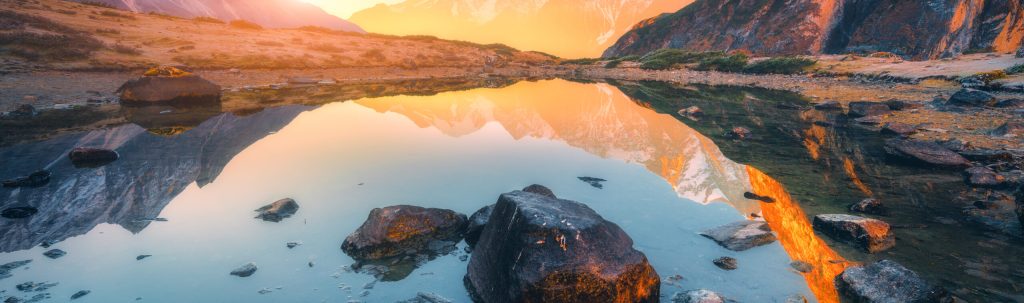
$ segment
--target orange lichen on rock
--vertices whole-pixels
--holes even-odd
[[[815,235],[813,228],[806,215],[786,191],[782,184],[752,166],[746,166],[752,188],[756,194],[775,198],[776,203],[762,203],[762,214],[772,230],[777,233],[778,240],[793,260],[805,262],[813,266],[812,270],[802,274],[807,282],[809,287],[819,302],[839,302],[839,296],[833,282],[835,277],[839,274],[849,265],[844,258],[834,251],[822,240]]]
[[[175,67],[167,67],[156,67],[148,69],[144,74],[144,76],[149,77],[183,77],[188,76],[193,74]]]

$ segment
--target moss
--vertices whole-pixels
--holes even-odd
[[[772,58],[751,64],[744,69],[744,72],[756,74],[796,74],[805,72],[812,66],[817,63],[817,61],[809,58],[788,56],[786,57],[780,57]]]

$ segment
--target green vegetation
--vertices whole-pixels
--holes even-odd
[[[740,53],[724,56],[719,56],[702,59],[699,64],[695,68],[696,70],[707,71],[736,72],[740,72],[743,71],[749,61],[749,57],[747,55]]]
[[[8,11],[0,11],[0,31],[0,53],[5,53],[35,61],[67,61],[87,58],[95,51],[103,48],[104,44],[88,33],[80,31],[45,18]]]
[[[561,61],[560,65],[591,65],[596,63],[602,60],[601,58],[580,58],[578,59],[573,59],[565,60]]]
[[[229,25],[234,28],[249,30],[261,30],[264,28],[263,27],[255,23],[244,20],[238,19],[240,20],[235,20],[230,22]]]
[[[1024,73],[1024,64],[1019,64],[1008,68],[1004,70],[1006,74],[1011,75],[1019,74]]]
[[[650,52],[639,59],[641,64],[641,69],[660,70],[668,69],[678,64],[692,64],[716,58],[728,56],[723,52],[695,52],[678,49],[661,49]]]
[[[614,68],[619,66],[622,62],[631,61],[636,61],[640,59],[640,56],[634,55],[628,55],[630,56],[626,56],[618,58],[610,58],[610,60],[606,63],[605,68]]]
[[[808,58],[792,56],[787,56],[785,57],[776,57],[756,62],[745,67],[743,72],[755,74],[796,74],[804,72],[809,68],[818,62],[816,60]]]
[[[1008,72],[1001,70],[994,71],[978,73],[970,77],[983,81],[984,83],[988,83],[992,81],[1008,77]]]

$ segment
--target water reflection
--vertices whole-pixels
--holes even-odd
[[[211,301],[271,302],[352,299],[389,302],[412,297],[417,291],[430,290],[461,302],[467,299],[460,282],[466,266],[455,256],[444,256],[423,265],[399,281],[378,283],[364,298],[358,289],[373,277],[343,270],[353,262],[337,248],[343,237],[360,225],[371,208],[403,203],[448,208],[467,214],[493,201],[498,194],[535,183],[548,185],[561,197],[585,202],[611,221],[623,227],[662,275],[683,275],[684,280],[663,285],[663,295],[694,288],[708,288],[745,302],[780,301],[795,294],[833,303],[837,298],[830,279],[846,265],[838,255],[813,234],[805,214],[780,184],[758,170],[729,160],[708,135],[719,132],[692,128],[670,115],[656,113],[663,105],[648,97],[657,90],[599,83],[583,84],[559,80],[521,83],[498,89],[479,89],[434,95],[367,98],[315,108],[293,105],[245,110],[247,116],[220,114],[199,124],[145,118],[145,112],[129,113],[128,117],[175,131],[158,135],[132,124],[0,149],[0,158],[15,164],[2,167],[1,178],[45,167],[54,171],[54,181],[40,189],[3,190],[4,205],[26,204],[38,207],[41,213],[28,221],[0,221],[4,230],[2,263],[23,259],[38,259],[32,268],[0,283],[11,295],[13,284],[33,280],[62,282],[54,291],[62,296],[84,288],[94,291],[81,302],[125,301],[139,296],[150,302]],[[742,252],[731,252],[698,235],[698,231],[745,218],[759,212],[779,235],[779,243]],[[73,169],[64,156],[71,147],[83,145],[118,149],[123,159],[99,169]],[[253,221],[250,210],[282,197],[293,197],[303,206],[297,215],[278,224]],[[222,108],[249,108],[253,104],[286,104],[297,98],[325,103],[323,97],[294,92],[286,97],[240,97]],[[712,98],[736,98],[750,102],[774,98],[775,91],[708,88],[700,93]],[[38,243],[65,240],[55,245],[70,252],[58,260],[40,260]],[[227,271],[252,260],[261,267],[250,279],[228,279]],[[739,270],[726,272],[715,267],[710,260],[727,254],[740,260]],[[578,175],[607,178],[604,189],[597,189],[577,180]],[[774,197],[777,203],[766,204],[742,198],[746,191]],[[789,268],[794,259],[814,265],[812,272],[801,275]],[[699,124],[725,129],[715,115]],[[305,244],[294,249],[284,248],[284,243],[299,240]],[[777,122],[752,118],[754,125],[770,125]],[[134,260],[137,254],[153,254],[142,262]],[[155,217],[169,218],[169,222],[150,222]]]

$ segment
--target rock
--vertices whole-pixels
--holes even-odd
[[[957,151],[962,156],[971,161],[992,162],[1012,162],[1014,158],[1013,153],[1003,150],[977,149],[971,149],[967,150]]]
[[[534,184],[526,187],[521,190],[525,192],[533,193],[545,196],[552,198],[557,198],[553,191],[546,187],[538,184]],[[606,180],[601,179],[591,178],[599,180],[598,182],[603,182]]]
[[[152,69],[148,71],[146,76],[126,82],[116,91],[122,103],[128,105],[141,105],[165,103],[214,103],[219,102],[221,94],[221,87],[207,80],[200,77],[173,67],[160,68],[155,74]]]
[[[1024,108],[1024,99],[1005,99],[1007,100],[1002,100],[997,102],[994,106],[994,107],[1001,108]]]
[[[814,109],[824,111],[838,110],[842,110],[843,106],[838,102],[834,101],[824,101],[826,102],[819,103],[814,105]]]
[[[859,124],[870,125],[875,125],[880,124],[882,120],[879,116],[869,116],[865,117],[862,117],[854,119],[855,122]]]
[[[302,244],[298,242],[287,242],[286,245],[287,248],[291,249],[296,247]]]
[[[684,116],[695,116],[703,114],[703,112],[700,107],[694,106],[692,106],[687,108],[679,110],[677,114]]]
[[[965,171],[966,179],[967,184],[976,187],[985,187],[992,188],[999,187],[1005,184],[1006,180],[1004,176],[998,174],[987,167],[980,166],[976,167],[971,167]]]
[[[39,292],[47,290],[53,287],[58,285],[58,283],[34,282],[29,281],[16,285],[16,289],[23,292]]]
[[[87,295],[91,293],[91,291],[87,290],[80,290],[72,295],[70,298],[72,300],[78,299]]]
[[[814,217],[812,224],[815,230],[831,237],[837,240],[850,242],[855,244],[864,250],[870,253],[880,252],[891,248],[895,246],[895,237],[890,228],[889,224],[879,220],[843,214],[822,214]]]
[[[15,110],[8,113],[8,116],[14,118],[30,118],[34,117],[38,115],[38,111],[35,107],[29,104],[20,104]]]
[[[13,207],[7,208],[0,212],[0,217],[11,219],[21,219],[30,217],[38,213],[38,209],[34,207],[24,206],[19,207]]]
[[[889,110],[898,111],[916,109],[924,107],[924,104],[920,103],[904,101],[900,100],[890,100],[883,103],[891,109]]]
[[[489,219],[494,208],[494,204],[481,208],[470,216],[466,231],[465,240],[469,247],[474,247],[478,241],[480,236]]]
[[[748,129],[744,127],[734,127],[728,132],[727,132],[726,136],[733,139],[738,139],[740,140],[749,138],[752,136],[752,132]]]
[[[32,262],[32,260],[24,260],[20,261],[16,261],[7,263],[0,265],[0,280],[8,278],[12,276],[11,271],[18,268],[28,264]]]
[[[1024,123],[1017,121],[1009,121],[1000,126],[992,131],[992,135],[996,136],[1011,137],[1024,137]]]
[[[899,158],[912,160],[918,162],[937,166],[956,167],[964,167],[969,165],[969,161],[958,154],[940,145],[934,143],[899,139],[891,139],[886,141],[885,145],[885,149],[888,154]]]
[[[364,223],[344,240],[341,249],[347,254],[357,260],[376,260],[418,253],[428,251],[430,243],[436,241],[458,242],[462,239],[467,225],[467,219],[465,215],[450,210],[404,205],[373,209]]]
[[[259,213],[255,218],[271,222],[279,222],[285,218],[291,217],[292,215],[296,213],[299,208],[297,202],[290,198],[286,198],[274,202],[270,204],[254,210]]]
[[[876,102],[870,102],[858,101],[849,103],[849,110],[848,115],[855,117],[863,117],[878,116],[887,114],[891,112],[889,106],[885,104]]]
[[[658,302],[660,290],[660,278],[643,253],[634,250],[632,239],[614,223],[607,221],[583,203],[519,191],[501,195],[473,253],[464,282],[475,302]]]
[[[43,255],[49,258],[53,259],[57,259],[66,255],[66,252],[62,250],[58,249],[52,249],[43,253]]]
[[[731,257],[721,257],[714,260],[713,259],[713,263],[718,267],[725,270],[734,270],[738,268],[738,263],[736,259]]]
[[[692,290],[684,292],[675,293],[671,299],[671,303],[720,303],[735,302],[726,298],[712,291],[704,289],[699,289],[697,290]]]
[[[889,122],[884,125],[880,131],[884,134],[892,134],[902,136],[908,136],[913,134],[917,132],[918,128],[916,125],[912,125],[898,122]]]
[[[866,266],[853,266],[846,269],[835,278],[836,287],[841,294],[854,299],[853,302],[935,302],[936,292],[922,279],[914,272],[893,261],[887,260],[882,260]]]
[[[16,178],[17,179],[7,180],[2,182],[3,187],[13,188],[22,187],[38,187],[42,186],[46,184],[50,181],[51,172],[45,169],[34,172],[28,176]]]
[[[451,303],[452,301],[439,295],[433,293],[429,293],[419,292],[416,297],[409,299],[401,301],[395,303]]]
[[[137,262],[138,261],[151,257],[153,255],[138,255],[136,258]]]
[[[880,200],[872,198],[868,198],[853,204],[849,207],[850,211],[855,212],[870,214],[882,215],[886,213],[886,209]]]
[[[588,177],[584,176],[585,177],[578,177],[579,180],[584,182],[587,183],[593,187],[600,189],[604,188],[602,183],[607,181],[607,180],[599,178],[592,177]]]
[[[79,147],[72,150],[68,155],[70,160],[75,167],[80,168],[91,168],[103,166],[117,160],[119,158],[119,154],[115,151],[106,149]]]
[[[798,260],[797,260],[790,263],[790,266],[795,270],[802,273],[806,273],[810,272],[814,269],[813,265],[810,264],[806,262]]]
[[[250,262],[230,272],[230,275],[241,277],[248,277],[254,274],[257,270],[257,266],[253,263]]]
[[[759,246],[769,244],[777,240],[776,236],[771,232],[770,228],[766,222],[758,221],[739,221],[704,231],[700,234],[715,241],[721,246],[734,251],[744,251]]]
[[[961,106],[973,106],[977,107],[986,106],[993,106],[997,101],[996,97],[990,93],[974,89],[965,88],[958,91],[951,96],[948,101],[951,104]]]
[[[767,203],[773,203],[775,202],[774,198],[771,197],[758,195],[750,192],[745,192],[743,196],[748,199],[761,201]]]

